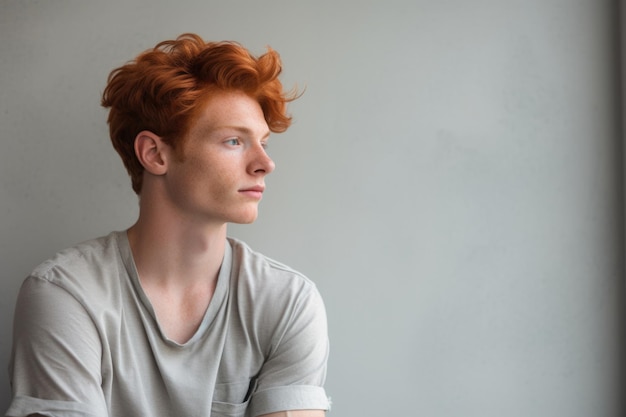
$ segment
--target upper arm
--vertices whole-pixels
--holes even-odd
[[[259,383],[260,390],[265,385],[287,386],[292,385],[323,386],[326,376],[326,371],[329,349],[327,321],[323,300],[314,286],[298,302],[291,311],[282,313],[290,316],[282,330],[276,333],[273,342],[273,349],[263,367]]]
[[[275,410],[316,410],[314,411],[289,411],[290,414],[275,414],[279,416],[315,417],[324,415],[324,410],[328,409],[330,405],[323,387],[325,382],[329,345],[325,309],[321,297],[315,287],[308,287],[306,291],[301,292],[298,301],[289,309],[283,311],[283,315],[287,317],[281,329],[276,334],[272,345],[272,349],[258,376],[258,385],[252,399],[252,411],[258,415]]]
[[[13,399],[9,412],[21,415],[35,415],[46,411],[47,407],[55,406],[75,410],[87,410],[95,414],[106,410],[101,387],[101,342],[97,331],[93,322],[81,304],[63,289],[45,280],[31,277],[24,282],[19,294],[15,312],[13,336],[13,349],[10,364],[10,375]]]

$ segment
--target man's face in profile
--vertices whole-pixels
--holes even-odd
[[[274,164],[265,151],[270,132],[262,110],[258,102],[242,92],[230,91],[215,93],[203,107],[197,119],[193,121],[188,134],[182,142],[181,157],[172,157],[164,178],[169,202],[173,205],[186,217],[197,218],[198,222],[235,223],[252,223],[258,215],[258,206],[265,188],[264,177],[274,170]]]

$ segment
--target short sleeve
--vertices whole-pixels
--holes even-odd
[[[15,311],[13,335],[13,348],[9,369],[13,398],[6,415],[16,417],[38,413],[53,417],[93,416],[104,417],[108,415],[101,384],[100,370],[102,349],[98,333],[93,322],[81,304],[62,288],[44,279],[29,276],[24,283],[19,294]]]
[[[283,313],[287,316],[284,328],[274,336],[273,348],[257,379],[257,388],[251,399],[251,415],[256,416],[273,412],[289,410],[312,409],[328,410],[330,405],[323,386],[325,381],[329,348],[326,312],[321,296],[314,285],[310,281],[292,309]]]

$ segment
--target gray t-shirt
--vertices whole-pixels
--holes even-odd
[[[13,349],[10,368],[13,399],[6,416],[25,416],[36,412],[51,416],[148,416],[152,417],[223,416],[254,416],[277,411],[299,409],[328,409],[329,403],[323,388],[328,354],[327,324],[323,303],[314,284],[301,274],[252,250],[243,243],[233,239],[228,240],[214,295],[196,334],[182,345],[167,338],[160,329],[153,308],[141,287],[125,232],[114,232],[105,237],[86,242],[59,254],[37,267],[21,288],[15,315]]]

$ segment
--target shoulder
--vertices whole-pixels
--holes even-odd
[[[112,256],[117,247],[116,241],[118,232],[112,232],[109,235],[85,241],[74,246],[63,250],[57,253],[51,258],[41,263],[33,270],[32,275],[38,277],[54,281],[56,272],[70,271],[93,267],[106,258]]]
[[[254,323],[263,332],[267,331],[274,332],[274,336],[292,327],[296,322],[315,320],[325,321],[325,309],[323,301],[314,282],[301,273],[282,263],[274,260],[253,250],[243,242],[229,239],[232,249],[232,266],[230,279],[231,299],[239,314]]]
[[[325,307],[321,296],[314,282],[303,274],[284,264],[257,252],[241,241],[229,239],[232,250],[232,263],[230,287],[231,306],[248,329],[247,334],[256,334],[267,358],[282,351],[296,351],[303,352],[313,349],[319,349],[319,356],[324,359],[327,348],[327,328]]]
[[[124,268],[119,246],[120,232],[113,232],[108,235],[80,243],[70,248],[60,251],[56,255],[37,266],[32,272],[29,278],[49,283],[62,288],[74,295],[78,295],[100,289],[104,286],[109,285],[106,278],[112,275],[119,275],[119,270]]]
[[[232,277],[237,280],[240,285],[245,285],[253,287],[257,291],[268,290],[272,292],[280,292],[282,297],[288,294],[300,294],[317,291],[316,287],[313,281],[300,272],[278,261],[264,255],[252,249],[245,243],[239,240],[232,238],[228,238],[232,249]]]

